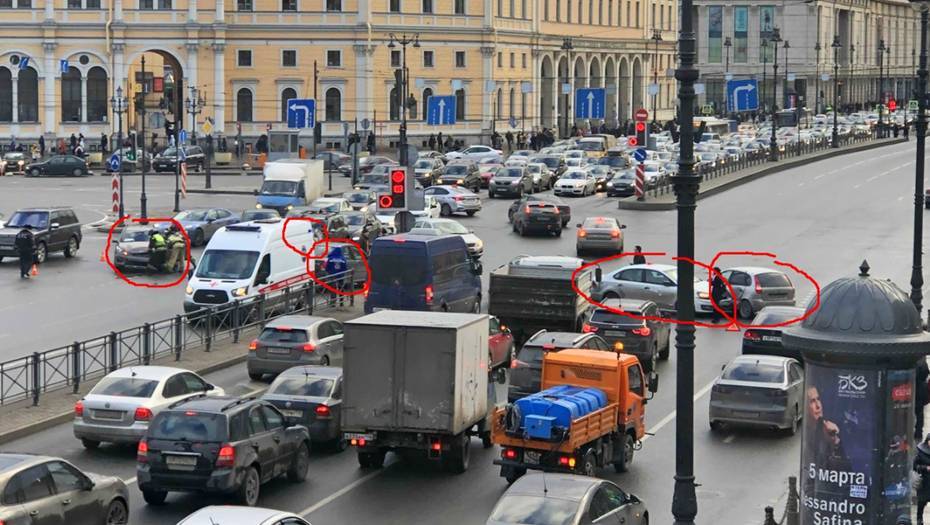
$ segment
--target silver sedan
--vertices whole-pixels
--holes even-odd
[[[580,256],[586,251],[604,251],[612,253],[621,253],[624,249],[624,238],[622,229],[626,229],[626,225],[620,224],[614,217],[588,217],[584,222],[577,225],[576,242],[576,254]]]
[[[723,424],[758,426],[787,430],[792,435],[798,431],[803,412],[803,374],[799,363],[794,359],[778,356],[745,355],[734,358],[724,369],[713,385],[710,398],[709,417],[711,430],[719,430]]]
[[[341,364],[343,348],[343,323],[331,318],[303,315],[288,315],[270,322],[250,345],[247,360],[247,373],[252,380],[260,380],[264,374],[278,374],[294,366],[312,364],[326,366],[333,364]]]

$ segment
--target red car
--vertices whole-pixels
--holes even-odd
[[[515,354],[514,338],[510,330],[501,324],[498,318],[494,316],[490,316],[489,323],[489,352],[490,356],[489,369],[496,369],[505,366],[509,366]]]
[[[491,163],[487,164],[479,164],[479,172],[481,179],[481,188],[488,188],[490,180],[502,165],[497,163]]]

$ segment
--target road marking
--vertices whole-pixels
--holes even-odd
[[[735,440],[736,436],[735,434],[732,434],[728,436],[723,440],[723,443],[729,444],[733,442]]]
[[[857,184],[852,188],[857,189],[859,189],[861,186],[861,184]]]
[[[905,198],[903,197],[898,197],[897,200],[898,201],[900,202],[901,201]]]
[[[358,479],[334,493],[321,500],[315,504],[299,512],[300,515],[306,517],[310,514],[323,507],[366,482],[383,473],[387,469],[383,468],[370,473]]]
[[[672,412],[659,421],[658,423],[648,430],[646,435],[639,442],[644,442],[654,434],[658,433],[662,428],[675,419],[677,415],[677,411],[672,411]],[[711,381],[695,394],[692,401],[695,402],[708,393],[712,388],[715,381]]]

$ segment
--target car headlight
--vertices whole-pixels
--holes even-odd
[[[262,204],[258,203],[254,206],[258,209],[259,209],[263,208]]]
[[[289,205],[285,208],[288,210],[291,210],[293,207],[293,205]]]
[[[187,285],[186,290],[185,288],[186,295],[190,295],[193,294],[193,290],[194,291],[191,285]]]
[[[124,257],[127,257],[129,254],[129,252],[125,250],[120,250],[120,254]]]
[[[360,239],[360,237],[358,236],[354,236],[353,235],[352,240],[358,242]]]
[[[460,179],[455,183],[459,184],[463,184],[464,182],[464,180]]]
[[[699,299],[709,299],[709,294],[706,292],[698,292],[697,295]]]
[[[517,185],[518,183],[518,181],[513,181],[509,184],[513,185]]]
[[[237,297],[242,297],[246,296],[248,289],[248,287],[241,287],[231,291],[232,296]]]
[[[478,250],[482,249],[483,247],[483,241],[479,239],[478,239],[475,244],[475,249]]]
[[[613,182],[607,182],[606,185],[608,187],[613,187]]]
[[[19,162],[18,160],[18,164],[21,168],[25,163],[25,161],[21,160]]]

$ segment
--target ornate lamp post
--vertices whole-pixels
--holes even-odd
[[[126,99],[123,95],[123,91],[121,86],[116,88],[115,94],[111,97],[110,102],[113,112],[116,116],[118,122],[117,145],[118,158],[120,162],[119,175],[120,186],[119,190],[120,194],[119,203],[119,218],[124,216],[123,190],[122,163],[123,139],[122,115],[127,112],[128,103]]]
[[[570,78],[572,66],[572,58],[571,56],[573,48],[573,43],[571,38],[564,38],[561,49],[567,53],[567,57],[565,79],[565,84],[568,84]],[[563,94],[565,102],[564,107],[564,132],[566,136],[569,132],[569,111],[570,93],[565,93]]]
[[[838,36],[834,36],[834,40],[831,46],[833,50],[834,68],[834,74],[833,83],[834,87],[833,102],[833,120],[832,143],[833,148],[839,148],[838,135],[838,82],[839,60],[839,50],[842,46]]]
[[[407,135],[407,101],[409,80],[409,76],[406,63],[406,50],[409,45],[415,48],[420,48],[418,33],[408,37],[405,33],[399,39],[392,33],[390,36],[390,41],[387,47],[393,49],[396,45],[400,45],[402,49],[402,80],[401,85],[397,89],[399,90],[398,97],[402,120],[399,133],[401,151],[399,156],[400,164],[403,166],[409,167]]]
[[[911,6],[920,11],[920,52],[917,87],[918,112],[916,116],[916,155],[914,216],[913,259],[912,268],[910,297],[918,312],[922,312],[922,288],[923,284],[922,269],[923,202],[924,193],[925,160],[928,99],[928,55],[927,51],[928,39],[928,16],[930,16],[930,0],[910,0]]]
[[[658,55],[658,49],[659,43],[663,40],[661,32],[659,29],[654,29],[651,39],[655,43],[655,48],[653,63],[653,84],[655,87],[656,91],[652,96],[652,102],[653,124],[655,125],[657,121],[656,115],[657,111],[658,79],[657,81],[658,69],[657,70]]]
[[[770,161],[778,161],[777,128],[777,90],[778,50],[778,43],[782,41],[779,28],[775,27],[772,34],[771,40],[774,49],[773,72],[773,83],[772,106],[771,111],[772,119],[770,147]]]
[[[206,102],[202,94],[197,88],[192,86],[190,89],[190,96],[185,98],[185,106],[191,118],[191,131],[190,135],[191,144],[196,144],[196,116],[201,113]],[[177,144],[179,148],[182,144]]]
[[[762,39],[760,44],[762,52],[763,67],[762,76],[762,88],[761,99],[763,107],[762,108],[762,113],[765,114],[766,94],[766,84],[767,62],[767,58],[768,40]]]
[[[820,95],[820,72],[819,68],[820,60],[820,52],[823,48],[818,40],[815,44],[814,49],[816,53],[815,68],[816,68],[815,79],[815,113],[819,114],[821,105],[820,104],[821,100]]]

